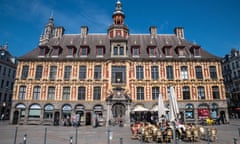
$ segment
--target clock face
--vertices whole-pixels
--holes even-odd
[[[2,57],[4,55],[6,54],[3,52],[1,52]]]

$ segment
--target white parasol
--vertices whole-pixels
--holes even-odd
[[[170,106],[170,121],[175,122],[177,122],[178,117],[179,113],[179,108],[177,102],[176,96],[173,86],[170,86],[169,100]]]
[[[140,105],[137,105],[137,107],[136,105],[132,111],[137,112],[141,112],[148,111],[150,110]]]
[[[166,109],[164,106],[162,95],[163,94],[159,94],[158,101],[158,113],[159,123],[161,121],[161,117],[166,115],[166,111],[165,113]]]

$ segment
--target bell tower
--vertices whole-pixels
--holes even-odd
[[[52,15],[49,19],[49,20],[46,26],[45,27],[43,34],[40,36],[39,45],[46,44],[50,39],[53,35],[54,27],[54,19]]]
[[[122,2],[121,4],[120,0],[117,0],[115,8],[115,11],[114,11],[112,16],[113,20],[113,24],[109,27],[108,31],[108,35],[110,39],[117,38],[127,39],[129,34],[129,32],[128,28],[124,23],[125,15],[123,11],[122,10]]]

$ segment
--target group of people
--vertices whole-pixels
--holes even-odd
[[[64,126],[80,126],[80,120],[78,114],[74,115],[70,115],[72,116],[68,115],[65,117],[61,119],[61,125]]]

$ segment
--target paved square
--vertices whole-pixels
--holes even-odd
[[[27,144],[44,144],[45,127],[47,129],[46,144],[70,144],[69,140],[72,135],[73,139],[73,144],[76,144],[76,128],[72,127],[53,126],[31,125],[8,125],[8,121],[0,121],[0,144],[14,144],[15,134],[16,128],[17,126],[17,135],[16,144],[23,143],[23,137],[26,132],[27,136]],[[77,144],[108,144],[107,136],[108,134],[108,129],[104,127],[93,128],[90,126],[84,126],[77,128]],[[240,139],[239,135],[238,128],[240,128],[240,119],[230,120],[230,124],[215,126],[218,130],[217,135],[217,141],[211,144],[233,144],[233,138],[236,137],[240,143]],[[122,138],[123,144],[140,144],[140,141],[131,139],[131,132],[129,127],[120,127],[116,126],[110,128],[112,135],[112,139],[109,144],[120,144],[120,138]],[[199,142],[195,142],[195,144],[207,144],[207,141],[201,141]],[[187,143],[185,142],[178,142],[181,143]]]

